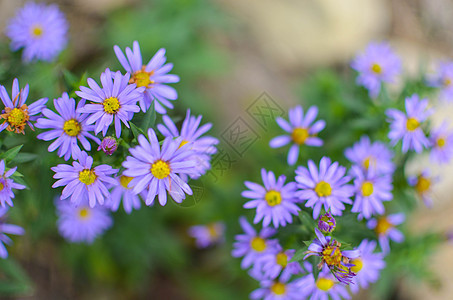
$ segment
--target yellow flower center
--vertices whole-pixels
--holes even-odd
[[[291,136],[292,139],[295,143],[300,145],[304,143],[309,136],[309,133],[307,129],[303,128],[295,128],[292,133]]]
[[[265,199],[269,206],[273,206],[272,207],[280,204],[282,200],[280,192],[273,190],[269,190],[265,195]]]
[[[334,281],[330,279],[322,277],[319,277],[316,283],[317,288],[323,291],[327,291],[331,289],[334,285]]]
[[[137,87],[143,87],[150,88],[154,82],[154,81],[150,79],[154,72],[153,71],[149,72],[145,72],[145,66],[143,66],[141,70],[135,72],[132,76],[129,81],[130,84],[135,83]]]
[[[428,178],[421,176],[419,176],[415,186],[416,191],[420,194],[422,194],[426,192],[430,189],[431,184],[431,180]]]
[[[408,118],[406,124],[407,130],[412,131],[416,130],[420,125],[419,121],[417,119],[410,117],[412,118]]]
[[[97,177],[93,170],[86,169],[80,172],[79,173],[79,180],[83,183],[87,185],[89,185],[93,184]]]
[[[252,249],[258,252],[262,252],[263,251],[266,249],[266,243],[264,239],[260,237],[255,237],[251,240],[251,244],[250,244]]]
[[[90,212],[88,208],[80,208],[78,212],[79,218],[83,220],[89,218],[90,216]]]
[[[286,291],[286,287],[284,283],[278,282],[276,282],[271,286],[271,290],[273,294],[278,295],[284,295]]]
[[[219,237],[219,232],[218,232],[215,224],[212,224],[208,225],[209,236],[210,235],[213,239],[214,237],[214,239]]]
[[[375,229],[376,233],[379,235],[385,234],[389,229],[394,227],[387,219],[386,217],[382,217],[378,219],[376,228]]]
[[[341,264],[342,255],[340,250],[339,247],[333,246],[328,246],[323,250],[322,254],[322,258],[326,263],[326,264],[330,266],[334,265],[338,265],[337,266]]]
[[[351,266],[351,271],[357,274],[363,267],[363,262],[361,258],[357,258],[352,260],[351,259],[350,263],[355,265],[352,268]]]
[[[66,134],[73,137],[78,135],[81,130],[81,126],[80,126],[79,122],[74,119],[70,119],[70,120],[64,122],[63,129]]]
[[[382,68],[379,64],[375,63],[371,66],[371,71],[378,75],[382,73]]]
[[[126,189],[130,189],[132,187],[128,187],[129,184],[133,178],[134,177],[130,177],[122,175],[120,178],[120,183],[122,187]]]
[[[443,148],[446,144],[446,139],[442,137],[440,138],[438,138],[436,142],[436,144],[439,148]]]
[[[369,169],[370,165],[376,166],[374,165],[376,165],[376,159],[372,156],[368,156],[368,157],[364,159],[363,163],[362,163],[364,168],[367,170]]]
[[[13,108],[15,109],[12,109],[8,116],[8,121],[11,126],[18,127],[25,124],[27,114],[26,113],[26,112],[18,108]]]
[[[330,184],[324,181],[320,181],[317,185],[316,184],[315,191],[319,197],[323,197],[330,196],[332,192],[332,188],[331,188]]]
[[[36,38],[40,38],[41,37],[43,33],[43,29],[42,26],[38,25],[36,25],[32,27],[31,32],[32,36]]]
[[[368,181],[367,181],[363,183],[361,188],[362,194],[363,196],[367,197],[373,194],[373,192],[374,188],[372,183]]]
[[[120,105],[119,100],[115,97],[112,97],[108,98],[103,101],[104,111],[109,114],[116,114],[120,107]]]
[[[444,81],[444,86],[448,87],[449,86],[452,84],[452,80],[449,78],[445,78]]]
[[[3,182],[2,184],[0,181],[0,190],[1,192],[4,188]]]
[[[182,147],[188,143],[190,142],[186,140],[182,140],[178,148],[178,149]]]
[[[159,179],[163,179],[169,176],[170,172],[170,167],[168,163],[161,160],[157,160],[157,161],[153,163],[151,168],[151,172],[153,176]]]
[[[287,266],[288,262],[288,256],[283,252],[276,254],[276,263],[282,267],[283,268],[285,268]]]

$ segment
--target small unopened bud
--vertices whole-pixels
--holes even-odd
[[[113,137],[108,136],[103,139],[97,150],[99,151],[101,150],[108,155],[112,155],[116,150],[118,146],[118,144],[117,140]]]
[[[329,211],[326,214],[322,215],[319,217],[318,226],[319,230],[324,233],[331,233],[335,228],[336,224],[335,220]]]

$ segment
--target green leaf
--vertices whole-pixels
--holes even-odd
[[[11,149],[0,155],[0,159],[4,159],[7,162],[11,162],[17,155],[20,151],[23,146],[23,144],[21,145],[19,145]]]
[[[145,114],[142,120],[141,125],[141,129],[146,132],[148,129],[154,125],[156,118],[156,113],[154,105],[154,103],[152,103],[150,107]]]
[[[142,134],[145,135],[145,134],[141,128],[137,127],[134,123],[130,122],[130,127],[135,138],[136,139],[138,139],[138,136]]]
[[[18,296],[22,295],[31,294],[33,289],[31,281],[20,265],[11,259],[0,259],[0,295],[5,296]]]
[[[299,261],[303,260],[304,256],[306,255],[307,247],[302,247],[302,248],[297,250],[289,262]]]
[[[38,156],[37,154],[31,153],[19,153],[12,161],[15,163],[19,164],[20,163],[24,163],[29,162],[35,160]]]

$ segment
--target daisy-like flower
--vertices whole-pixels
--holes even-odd
[[[417,194],[423,201],[427,207],[432,207],[433,202],[432,195],[433,194],[432,187],[433,183],[438,181],[438,177],[432,177],[429,170],[425,169],[416,176],[408,176],[408,183],[415,188]]]
[[[346,250],[342,251],[340,248],[341,244],[330,236],[325,236],[315,227],[315,233],[317,237],[313,241],[308,248],[307,253],[304,258],[315,255],[321,258],[321,261],[317,268],[322,269],[324,265],[329,268],[334,276],[341,282],[346,284],[350,283],[355,274],[351,269],[354,265],[350,263],[351,260],[359,257],[360,253],[358,250]]]
[[[376,174],[391,174],[395,171],[395,166],[392,161],[393,157],[393,153],[386,144],[378,141],[371,143],[371,142],[368,136],[362,136],[359,142],[356,142],[352,147],[345,149],[345,156],[351,163],[359,166],[366,171],[371,168],[375,170]]]
[[[357,274],[354,278],[351,285],[349,285],[351,290],[354,294],[358,292],[360,287],[365,289],[368,288],[369,284],[378,281],[380,271],[384,268],[386,264],[384,260],[384,253],[374,253],[377,243],[374,241],[363,240],[357,249],[360,250],[360,257],[359,257],[350,261],[355,266],[351,268],[353,272]]]
[[[48,131],[40,134],[36,138],[47,141],[56,139],[48,148],[49,153],[58,149],[58,154],[66,160],[70,158],[75,158],[75,155],[81,151],[78,145],[78,140],[86,151],[91,151],[91,145],[87,138],[91,139],[99,144],[100,140],[88,132],[93,130],[95,126],[86,124],[86,117],[88,116],[76,112],[75,100],[73,98],[69,98],[67,92],[63,93],[61,98],[54,99],[54,105],[59,115],[49,109],[45,108],[42,113],[46,118],[42,117],[37,120],[35,127],[45,129],[52,129]],[[78,103],[77,109],[85,105],[85,101],[83,100]]]
[[[233,244],[232,257],[244,257],[241,263],[241,267],[245,269],[253,265],[257,260],[260,257],[264,254],[270,252],[276,252],[276,246],[278,245],[278,241],[274,239],[270,240],[269,238],[273,236],[277,231],[271,228],[265,227],[258,233],[256,231],[247,221],[245,217],[241,217],[239,221],[241,226],[244,231],[244,234],[236,235],[235,239],[235,243]]]
[[[453,102],[453,62],[447,62],[439,65],[436,74],[428,78],[428,85],[435,87],[440,88],[440,93],[439,98],[444,101]]]
[[[297,161],[299,154],[299,149],[301,145],[319,147],[323,145],[323,141],[316,135],[324,129],[326,124],[324,120],[319,120],[314,123],[318,113],[318,108],[315,106],[311,106],[307,111],[305,115],[302,106],[297,106],[289,110],[289,122],[279,116],[276,120],[279,126],[289,134],[275,137],[270,142],[270,147],[277,148],[284,146],[290,143],[292,144],[289,150],[287,160],[289,165],[294,165]]]
[[[254,219],[255,224],[262,220],[263,220],[263,226],[267,227],[272,222],[274,227],[285,226],[289,223],[292,223],[292,215],[297,216],[300,209],[296,204],[300,200],[295,196],[296,184],[292,182],[285,184],[286,176],[282,175],[277,179],[272,171],[267,172],[265,169],[261,169],[261,175],[264,183],[264,187],[256,183],[246,181],[245,184],[248,190],[242,192],[242,196],[253,200],[244,204],[244,208],[251,209],[256,208],[256,215]]]
[[[326,300],[330,298],[338,300],[341,299],[350,299],[350,295],[344,285],[338,283],[329,271],[329,269],[324,267],[317,277],[316,281],[313,272],[313,268],[311,264],[307,262],[304,263],[304,268],[308,271],[308,275],[307,275],[296,281],[297,285],[299,288],[299,292],[301,295],[298,299],[322,300]]]
[[[154,100],[155,111],[161,114],[166,114],[166,108],[173,109],[173,105],[170,101],[176,100],[178,95],[175,89],[167,85],[169,83],[176,83],[180,81],[178,75],[168,74],[173,68],[173,63],[166,63],[165,49],[159,49],[157,53],[151,58],[147,65],[143,65],[142,56],[140,51],[139,42],[133,41],[133,50],[126,46],[126,57],[119,47],[115,45],[114,50],[117,57],[122,66],[130,75],[130,79],[129,83],[135,83],[139,87],[147,88],[142,92],[142,96],[139,101],[141,109],[144,112],[149,109]]]
[[[393,82],[399,74],[401,70],[401,63],[399,58],[387,43],[370,43],[365,50],[365,52],[358,55],[356,57],[351,63],[351,67],[360,73],[356,81],[358,85],[364,86],[369,92],[370,98],[376,98],[379,94],[382,82]]]
[[[318,222],[318,226],[319,230],[323,233],[332,233],[336,226],[336,222],[334,218],[329,211],[323,215],[320,216]]]
[[[83,198],[87,198],[91,207],[95,206],[97,201],[100,205],[104,205],[104,200],[110,196],[106,184],[116,185],[117,181],[110,176],[116,174],[119,169],[114,169],[108,165],[100,165],[93,168],[93,158],[85,152],[80,152],[77,156],[78,161],[74,161],[72,165],[63,164],[50,168],[56,173],[52,178],[59,179],[51,186],[54,188],[62,186],[65,186],[60,199],[63,200],[70,197],[71,202],[79,205]]]
[[[421,127],[422,124],[433,111],[431,109],[427,109],[429,100],[425,99],[420,100],[418,95],[415,94],[405,99],[406,114],[396,109],[387,109],[386,114],[389,118],[388,122],[390,122],[390,131],[388,136],[393,146],[400,140],[402,140],[402,150],[405,154],[409,150],[414,150],[418,153],[429,146],[430,143]]]
[[[374,230],[378,236],[379,243],[382,250],[384,254],[390,253],[389,238],[395,242],[400,243],[404,240],[403,233],[394,227],[403,223],[405,219],[405,215],[403,213],[399,213],[386,216],[382,216],[377,219],[370,219],[367,223],[367,227]]]
[[[190,159],[193,153],[186,145],[181,146],[182,139],[165,138],[161,148],[154,130],[150,128],[148,131],[148,140],[143,134],[138,137],[139,145],[134,148],[129,149],[131,156],[128,156],[122,165],[126,169],[122,174],[126,176],[135,177],[128,186],[133,186],[132,193],[139,194],[146,189],[147,195],[145,201],[146,205],[151,205],[158,194],[159,202],[163,207],[167,202],[167,190],[175,202],[180,203],[185,199],[185,194],[192,195],[192,191],[188,184],[180,178],[180,174],[185,174],[190,175],[194,174],[194,167],[197,163]]]
[[[15,196],[12,190],[15,189],[25,189],[25,186],[14,182],[13,179],[9,178],[16,171],[17,167],[12,168],[6,171],[6,166],[4,160],[0,160],[0,202],[2,209],[7,205],[13,207],[13,203],[12,200]]]
[[[225,232],[225,224],[222,222],[216,222],[206,225],[199,225],[191,226],[188,231],[188,234],[195,239],[196,246],[201,249],[209,247],[213,245],[218,244],[223,242],[225,238],[224,234]]]
[[[360,221],[363,217],[368,219],[373,215],[381,215],[385,213],[385,209],[382,203],[384,201],[389,201],[393,199],[392,190],[393,188],[392,183],[392,179],[390,175],[377,175],[374,169],[368,169],[368,171],[364,171],[358,166],[354,165],[351,169],[351,173],[354,178],[355,194],[355,198],[353,206],[351,210],[353,212],[358,213],[358,218]]]
[[[250,295],[250,299],[257,300],[261,299],[266,300],[297,300],[301,299],[301,297],[298,283],[296,281],[288,282],[280,278],[279,280],[264,280],[260,282],[260,288],[254,291]]]
[[[95,239],[95,238],[104,233],[107,229],[111,227],[113,223],[112,219],[107,208],[102,206],[90,207],[86,198],[83,198],[78,205],[69,201],[56,201],[57,212],[58,218],[57,223],[59,232],[64,238],[70,242],[91,244]]]
[[[453,133],[448,128],[448,123],[445,121],[438,127],[432,130],[429,139],[432,146],[430,154],[430,158],[431,160],[440,164],[447,163],[453,158]]]
[[[137,88],[135,84],[129,84],[130,74],[123,75],[119,72],[113,73],[108,68],[101,75],[102,88],[90,77],[87,81],[90,88],[81,86],[80,91],[76,91],[76,94],[83,99],[94,102],[81,107],[77,112],[91,114],[86,120],[87,124],[91,124],[95,123],[95,135],[102,131],[104,137],[113,121],[114,121],[116,137],[119,138],[121,134],[121,121],[129,128],[129,122],[132,118],[134,113],[138,112],[140,109],[136,104],[145,88],[141,87]]]
[[[353,204],[349,197],[353,196],[354,190],[352,185],[346,184],[350,181],[350,177],[345,175],[347,169],[339,165],[338,162],[331,163],[330,157],[323,157],[320,162],[319,170],[312,160],[308,160],[308,168],[300,166],[296,170],[296,181],[300,190],[295,194],[302,200],[307,200],[304,206],[313,208],[313,218],[317,219],[320,214],[322,206],[324,206],[325,211],[330,211],[333,216],[340,216],[345,208],[344,203],[349,204]]]
[[[171,118],[166,115],[163,116],[163,120],[164,124],[158,124],[157,127],[163,136],[167,138],[181,138],[182,140],[181,145],[189,144],[189,148],[193,151],[193,155],[191,159],[197,161],[196,168],[198,174],[194,177],[198,177],[206,173],[207,170],[210,169],[210,163],[211,155],[217,152],[215,145],[219,144],[219,140],[210,136],[202,136],[212,127],[212,123],[207,123],[199,127],[201,122],[202,116],[195,117],[190,115],[190,109],[186,112],[186,117],[182,124],[181,131],[178,130]]]
[[[22,57],[25,62],[29,62],[33,60],[51,61],[66,47],[67,39],[68,24],[63,14],[56,5],[47,5],[40,3],[38,4],[31,2],[25,4],[9,22],[6,29],[6,34],[11,40],[11,47],[13,51],[24,48]]]
[[[21,235],[23,235],[25,232],[23,228],[19,226],[11,224],[7,224],[6,221],[6,213],[8,212],[8,208],[6,207],[0,207],[0,258],[4,259],[8,257],[8,253],[4,244],[10,245],[12,241],[11,240],[6,234]]]
[[[111,155],[117,150],[118,146],[118,142],[114,137],[110,137],[108,136],[104,138],[100,144],[97,150],[98,151],[102,150],[105,154],[110,155]]]
[[[110,193],[110,201],[109,206],[115,213],[118,209],[122,199],[123,207],[127,214],[131,213],[133,209],[139,209],[141,206],[141,201],[138,195],[132,192],[132,186],[128,186],[132,180],[134,178],[123,175],[116,178],[117,184],[113,188]]]
[[[5,107],[1,112],[0,117],[0,122],[2,122],[0,126],[0,132],[5,129],[12,132],[25,134],[24,130],[27,124],[33,129],[31,121],[35,121],[39,116],[38,116],[46,106],[45,105],[48,100],[47,98],[43,98],[36,101],[29,106],[25,105],[29,91],[29,85],[27,84],[24,89],[19,89],[19,83],[17,78],[13,80],[12,91],[12,98],[10,98],[4,86],[0,86],[0,97]]]
[[[290,249],[284,251],[280,245],[277,245],[275,251],[264,254],[257,260],[254,266],[256,275],[259,271],[262,275],[261,278],[262,280],[269,279],[274,279],[278,277],[282,280],[286,282],[294,275],[300,274],[304,272],[299,262],[290,262],[296,250]]]

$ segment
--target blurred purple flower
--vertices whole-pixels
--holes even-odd
[[[448,129],[448,124],[445,120],[440,126],[436,128],[431,130],[430,138],[430,143],[432,146],[430,156],[431,160],[440,164],[447,163],[453,158],[453,132]]]
[[[6,221],[6,213],[8,212],[8,208],[6,207],[0,207],[0,258],[6,259],[8,257],[8,253],[4,244],[9,245],[13,241],[5,234],[22,235],[25,233],[25,232],[23,228],[19,226],[11,224],[7,224]]]
[[[453,62],[447,62],[439,65],[436,74],[428,78],[428,85],[435,87],[440,88],[440,93],[439,98],[444,101],[451,102],[453,101]]]
[[[431,208],[433,204],[432,193],[433,195],[432,187],[433,183],[437,182],[440,179],[437,177],[432,177],[429,170],[425,169],[416,176],[408,176],[408,183],[415,188],[415,190],[418,195],[423,201],[426,206]]]
[[[277,245],[275,251],[264,254],[256,260],[252,274],[260,274],[254,277],[260,280],[262,280],[279,278],[285,282],[289,281],[292,276],[300,274],[304,272],[298,261],[290,262],[290,261],[296,251],[291,249],[284,251],[280,245]]]
[[[225,238],[224,234],[225,232],[225,224],[222,222],[217,222],[206,225],[199,225],[191,226],[188,231],[189,235],[195,239],[196,246],[199,248],[206,248],[219,243],[223,242]]]
[[[129,185],[133,178],[134,177],[130,177],[122,175],[116,178],[117,182],[110,192],[109,205],[112,211],[116,212],[119,208],[119,207],[122,200],[124,210],[127,214],[131,213],[133,209],[140,209],[141,205],[141,201],[138,195],[132,192],[132,186]]]
[[[14,206],[12,200],[15,196],[12,190],[15,189],[25,189],[26,187],[21,184],[15,183],[13,179],[8,178],[15,173],[17,167],[12,168],[6,171],[6,165],[3,159],[0,162],[0,200],[1,208],[5,208],[7,204],[12,207]]]
[[[260,288],[254,291],[250,295],[250,299],[255,300],[261,299],[268,300],[297,300],[301,299],[300,290],[298,285],[296,281],[288,282],[280,278],[281,279],[275,280],[262,280],[260,283]]]
[[[404,239],[403,233],[394,227],[403,223],[405,219],[405,215],[403,213],[399,213],[386,216],[382,216],[377,219],[370,219],[367,223],[367,227],[374,230],[378,236],[379,243],[384,254],[390,253],[389,238],[397,243],[401,243]]]

